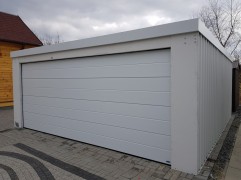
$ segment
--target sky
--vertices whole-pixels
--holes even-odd
[[[184,20],[192,18],[194,14],[198,12],[202,6],[206,4],[207,0],[0,0],[0,11],[6,12],[12,14],[19,15],[32,31],[33,31],[40,36],[49,35],[53,37],[59,35],[62,41],[69,41],[119,32],[121,32],[141,28],[178,21]]]

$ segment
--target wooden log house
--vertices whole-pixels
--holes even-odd
[[[19,16],[14,15],[2,12],[0,12],[0,108],[2,107],[13,106],[13,91],[12,68],[12,60],[10,56],[10,52],[13,51],[29,48],[40,46],[42,45],[42,43],[36,36],[28,27],[22,20]]]

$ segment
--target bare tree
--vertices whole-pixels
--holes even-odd
[[[236,58],[240,58],[241,44],[241,36],[240,32],[241,28],[241,4],[240,0],[208,0],[208,5],[201,8],[201,9],[198,15],[199,17],[217,38],[223,47],[224,47],[229,51],[232,56]]]
[[[60,36],[58,32],[56,35],[51,35],[46,33],[42,35],[40,35],[37,33],[35,33],[36,35],[40,40],[43,44],[43,45],[47,45],[58,44],[64,42],[62,38]]]

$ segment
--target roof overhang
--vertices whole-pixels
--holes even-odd
[[[24,42],[17,41],[4,39],[0,39],[0,43],[2,40],[2,42],[11,43],[22,45],[26,45],[37,46],[35,47],[40,46],[44,45],[42,44],[36,44],[32,43]]]
[[[197,19],[188,20],[182,21],[166,24],[155,26],[134,30],[107,35],[90,38],[73,41],[52,45],[48,45],[40,47],[24,50],[12,52],[11,55],[13,57],[20,57],[33,55],[49,53],[69,50],[100,46],[112,44],[123,43],[134,41],[143,40],[153,38],[169,36],[187,33],[198,32],[200,33],[210,41],[217,48],[232,62],[232,58],[226,50],[213,35],[205,26],[201,20]]]

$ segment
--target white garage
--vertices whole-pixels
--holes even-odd
[[[232,62],[227,54],[198,19],[180,22],[110,35],[24,50],[12,53],[14,73],[14,104],[15,126],[28,128],[104,147],[160,162],[170,164],[172,168],[196,174],[205,161],[228,121],[231,116],[232,70]]]

